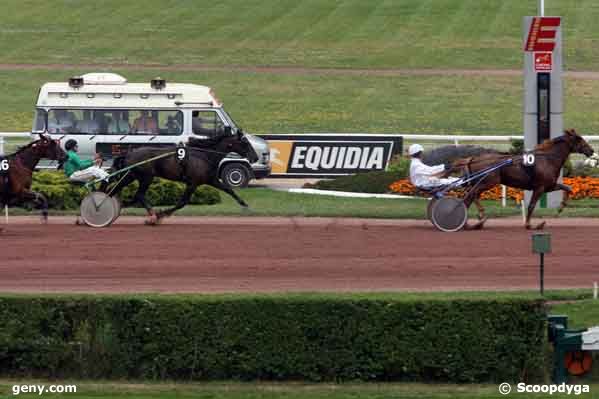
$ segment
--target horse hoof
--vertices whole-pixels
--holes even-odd
[[[158,217],[156,214],[151,214],[149,218],[145,222],[146,225],[157,225],[158,223],[159,218]]]
[[[546,222],[542,222],[538,224],[535,228],[537,230],[542,230],[545,226]]]
[[[488,218],[486,217],[483,218],[476,223],[472,225],[465,224],[467,225],[464,226],[464,230],[469,230],[467,231],[474,230],[481,230],[483,227]]]

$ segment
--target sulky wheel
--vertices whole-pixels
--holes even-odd
[[[88,226],[95,227],[104,227],[108,226],[116,219],[117,215],[116,203],[114,199],[103,192],[95,191],[87,195],[83,200],[80,207],[81,217]]]
[[[462,199],[451,197],[443,197],[435,201],[432,207],[431,214],[432,223],[440,230],[446,232],[453,232],[458,231],[463,228],[467,221],[467,209]]]
[[[427,203],[426,216],[428,220],[432,223],[433,223],[432,216],[432,209],[434,205],[437,200],[437,198],[433,197],[429,199]]]
[[[113,222],[120,216],[121,212],[122,206],[121,202],[119,198],[115,196],[112,196],[111,198],[114,203],[115,207],[115,215],[113,219]]]

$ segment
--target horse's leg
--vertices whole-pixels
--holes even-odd
[[[482,229],[487,219],[484,215],[484,209],[480,203],[480,195],[484,190],[481,191],[477,189],[468,193],[464,199],[464,203],[468,210],[473,202],[474,202],[477,207],[479,211],[479,221],[473,225],[468,225],[468,221],[464,227],[465,230],[477,230]]]
[[[224,183],[223,183],[216,177],[208,184],[214,187],[223,191],[228,194],[233,198],[235,199],[238,204],[244,208],[248,208],[248,204],[235,193],[232,188]]]
[[[158,212],[157,217],[159,219],[170,216],[176,211],[182,208],[188,204],[193,194],[196,190],[199,184],[188,183],[185,191],[183,195],[175,206],[171,208]]]
[[[572,193],[572,189],[568,186],[557,182],[553,190],[550,191],[564,190],[564,197],[562,201],[558,210],[558,215],[560,214],[567,205],[567,203],[569,199],[570,194]]]
[[[484,212],[485,210],[480,201],[480,197],[477,196],[474,200],[474,202],[477,208],[478,212],[478,219],[481,220],[485,219],[485,215]]]
[[[37,209],[41,209],[41,217],[42,223],[46,224],[48,220],[48,201],[43,194],[32,191],[25,191],[21,196],[22,202],[29,202],[33,203],[34,207]]]
[[[137,179],[135,175],[131,172],[121,180],[110,191],[110,195],[113,196],[119,195],[121,191],[130,184]],[[122,207],[129,207],[135,204],[135,197],[129,201],[123,202]]]
[[[145,224],[156,224],[158,219],[156,214],[151,205],[146,199],[145,195],[153,180],[153,176],[143,176],[138,179],[139,183],[139,187],[137,191],[134,196],[132,203],[140,203],[146,210],[150,218]]]
[[[527,229],[535,229],[540,230],[545,226],[545,222],[542,222],[537,225],[533,227],[531,226],[530,222],[537,202],[540,197],[544,192],[543,188],[537,188],[533,193],[531,197],[527,212],[525,227]]]

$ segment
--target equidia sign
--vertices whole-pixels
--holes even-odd
[[[268,141],[271,151],[271,163],[272,169],[271,176],[289,176],[302,177],[320,176],[325,177],[352,174],[365,171],[384,170],[387,166],[392,156],[402,151],[402,137],[397,135],[343,134],[324,134],[320,135],[260,135]]]

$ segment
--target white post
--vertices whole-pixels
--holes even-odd
[[[599,291],[598,283],[596,282],[594,282],[594,287],[593,298],[596,300],[598,297],[598,289]]]
[[[505,185],[501,185],[502,191],[501,197],[502,199],[502,207],[504,207],[505,208],[507,204],[506,205],[507,199],[507,188]]]
[[[520,203],[522,211],[522,215],[523,223],[526,223],[526,204],[524,200],[521,200]]]
[[[458,139],[456,136],[454,139],[454,145],[457,147],[459,144]]]
[[[2,136],[0,136],[0,156],[3,155],[4,155],[4,137]]]
[[[539,0],[538,3],[538,8],[539,16],[544,16],[544,0]]]

